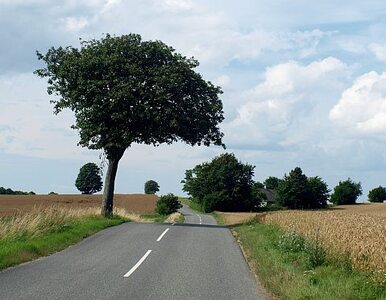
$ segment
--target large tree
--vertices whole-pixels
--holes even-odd
[[[331,202],[337,205],[355,204],[357,199],[361,194],[362,196],[362,190],[361,183],[359,182],[355,183],[352,179],[348,178],[348,179],[344,181],[340,181],[338,185],[334,188],[333,194],[331,196]]]
[[[145,182],[144,186],[144,190],[145,194],[155,194],[160,189],[159,185],[156,181],[152,180],[149,180]]]
[[[191,195],[196,202],[200,204],[207,213],[214,210],[229,211],[255,211],[259,209],[263,196],[259,191],[253,189],[253,183],[254,166],[242,163],[231,153],[224,153],[210,161],[196,166],[192,169],[186,171],[185,178],[182,182],[184,185],[183,190]]]
[[[73,127],[79,131],[80,139],[79,144],[90,149],[102,149],[106,155],[108,162],[103,195],[102,215],[108,216],[112,214],[114,186],[119,161],[128,147],[135,143],[152,144],[156,146],[162,143],[170,143],[181,140],[191,145],[223,145],[222,140],[223,134],[218,127],[223,118],[222,103],[219,97],[221,89],[210,82],[204,80],[200,74],[194,71],[199,63],[192,58],[186,58],[160,41],[142,41],[141,35],[132,34],[115,37],[108,35],[99,40],[81,41],[80,48],[68,47],[50,48],[46,54],[37,53],[39,59],[45,61],[45,67],[34,71],[37,75],[48,78],[48,94],[58,96],[53,102],[55,114],[67,108],[71,109],[75,114],[76,121]]]

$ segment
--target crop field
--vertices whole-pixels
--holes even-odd
[[[102,195],[0,195],[0,217],[11,216],[18,214],[23,214],[28,213],[36,209],[44,209],[53,206],[58,207],[62,207],[71,209],[76,208],[94,208],[101,207]],[[158,199],[157,195],[134,194],[116,194],[114,197],[114,205],[115,207],[124,209],[127,213],[146,214],[150,214],[154,213],[156,203]]]
[[[277,225],[284,229],[293,231],[310,239],[317,240],[322,244],[324,249],[333,257],[348,259],[354,267],[362,271],[372,272],[379,279],[386,283],[386,204],[361,204],[363,205],[346,206],[324,211],[283,211],[258,215],[257,217],[264,223]]]

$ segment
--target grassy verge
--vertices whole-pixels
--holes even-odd
[[[226,225],[226,223],[222,215],[216,212],[214,212],[210,214],[215,218],[215,221],[216,219],[218,225]]]
[[[147,214],[141,215],[141,218],[146,221],[149,222],[162,223],[167,219],[169,215],[163,215],[156,213],[152,214]]]
[[[34,234],[30,234],[23,232],[19,232],[19,234],[9,235],[4,239],[0,239],[0,270],[24,262],[32,260],[41,256],[45,256],[61,250],[69,246],[78,242],[84,238],[93,234],[105,228],[123,223],[125,220],[119,217],[109,218],[105,218],[98,216],[87,216],[77,219],[69,219],[59,226],[57,225],[46,228]]]
[[[186,205],[192,209],[193,210],[201,213],[205,213],[202,208],[200,204],[192,200],[190,200],[187,198],[180,197],[179,200],[182,203]]]
[[[184,215],[180,214],[179,215],[176,221],[176,223],[177,223],[181,224],[185,222],[185,218]]]
[[[254,270],[265,287],[273,293],[283,299],[386,299],[386,286],[378,284],[371,280],[369,275],[357,272],[347,265],[327,260],[315,267],[312,266],[312,255],[307,251],[303,249],[298,250],[284,249],[280,246],[284,232],[278,228],[273,226],[253,222],[234,227],[234,231],[240,240],[251,264]]]

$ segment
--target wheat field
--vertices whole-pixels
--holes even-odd
[[[352,265],[358,270],[371,272],[379,279],[386,283],[386,204],[361,204],[363,205],[345,206],[341,206],[333,209],[321,211],[282,211],[269,213],[257,216],[260,222],[277,225],[286,230],[290,230],[302,235],[310,239],[318,239],[331,256],[345,259],[349,259]]]

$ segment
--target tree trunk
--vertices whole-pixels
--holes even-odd
[[[108,168],[106,173],[104,189],[103,196],[101,212],[101,215],[105,217],[111,217],[113,214],[113,202],[114,192],[115,180],[119,161],[123,155],[123,151],[122,154],[108,159],[109,163],[108,164]]]

